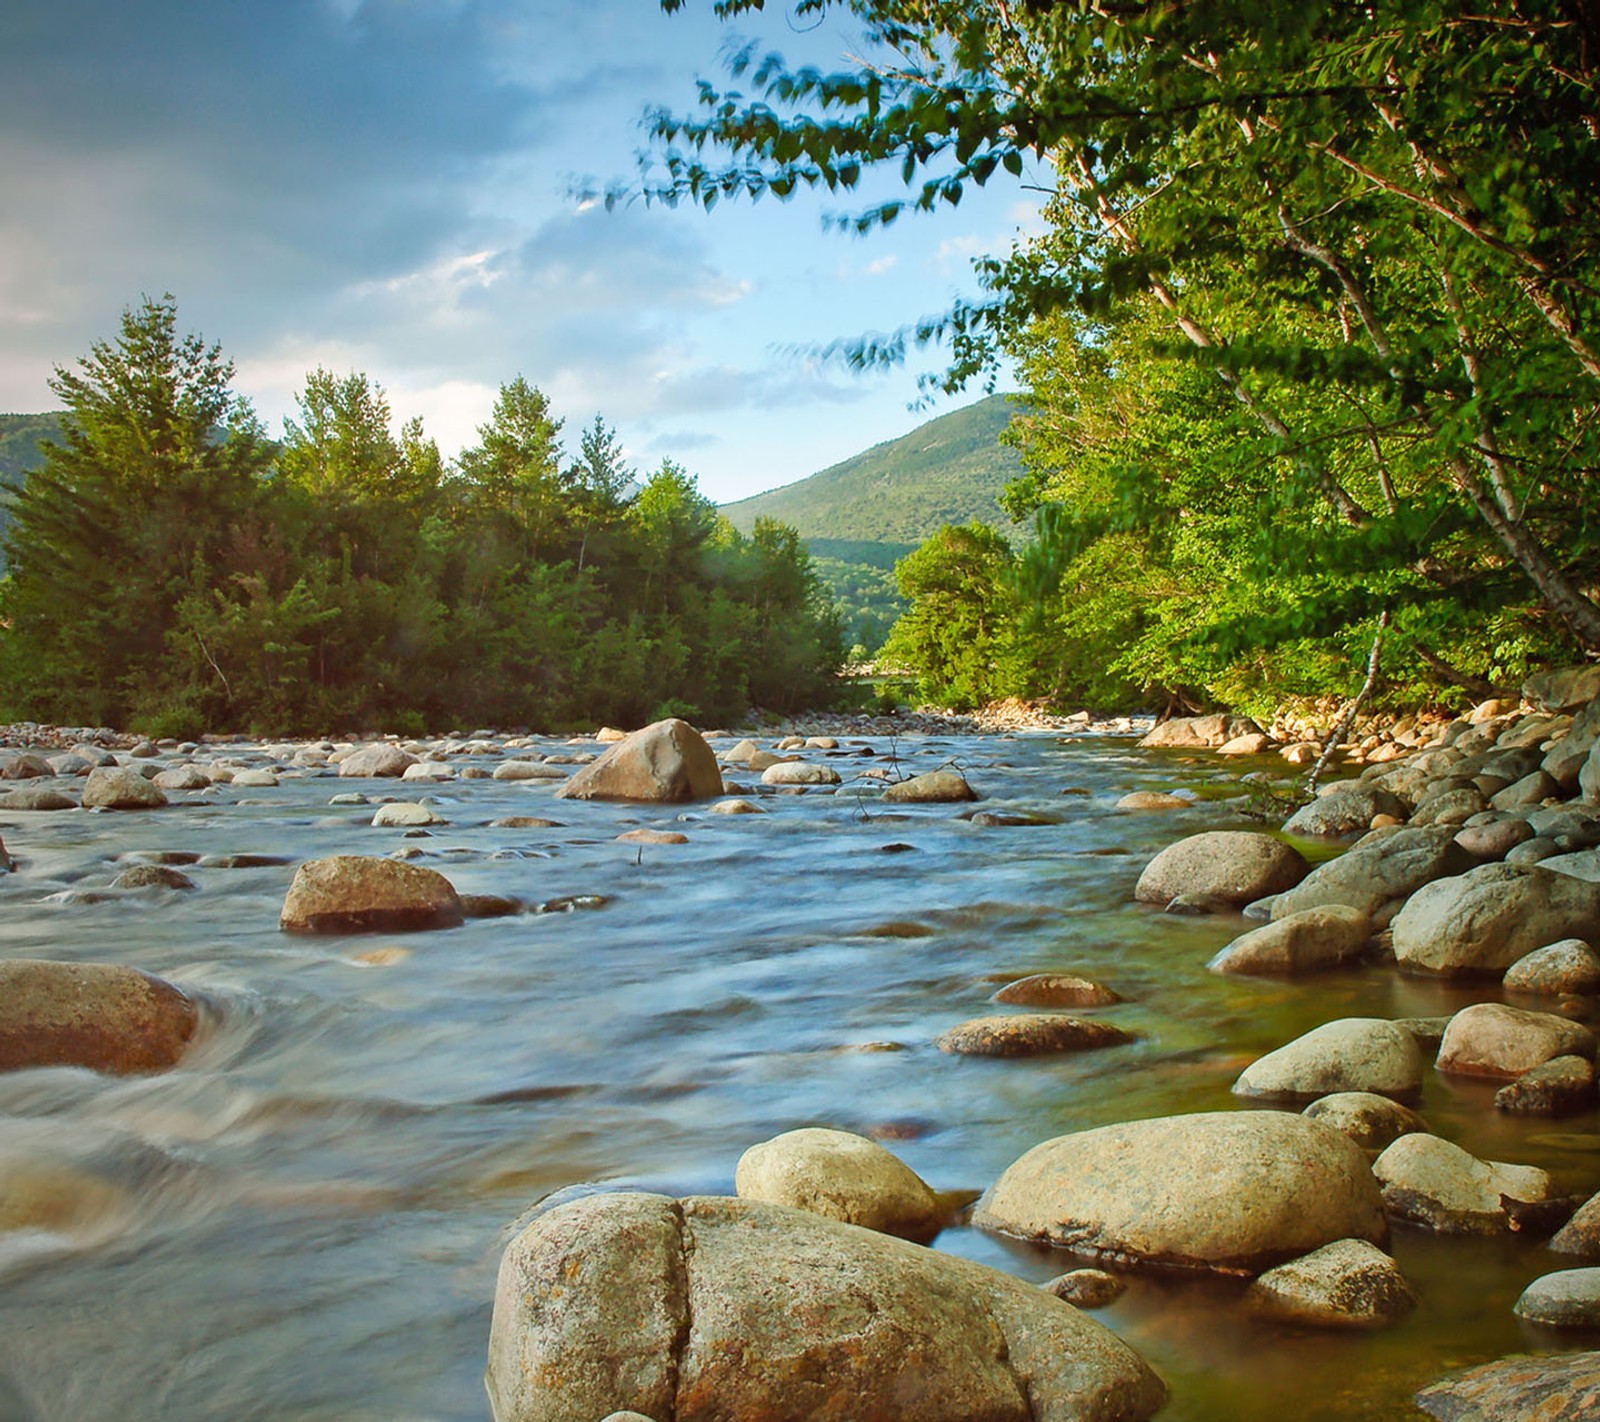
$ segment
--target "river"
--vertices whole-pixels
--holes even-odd
[[[291,1422],[484,1422],[482,1377],[495,1269],[519,1217],[552,1192],[604,1182],[675,1193],[730,1193],[736,1159],[747,1146],[799,1125],[827,1125],[878,1137],[939,1190],[980,1189],[1039,1140],[1120,1119],[1236,1106],[1229,1086],[1249,1059],[1334,1016],[1435,1016],[1487,995],[1363,966],[1293,983],[1219,977],[1204,964],[1244,921],[1168,916],[1131,902],[1139,869],[1183,833],[1244,825],[1231,798],[1247,765],[1137,750],[1126,738],[1033,735],[870,742],[877,755],[831,760],[847,781],[840,793],[761,796],[762,815],[556,801],[548,784],[463,779],[431,787],[306,775],[263,790],[221,786],[158,812],[0,815],[19,872],[0,878],[0,937],[5,955],[125,963],[168,977],[209,1004],[203,1038],[170,1074],[121,1080],[63,1068],[0,1074],[0,1170],[43,1172],[59,1227],[0,1233],[0,1418],[25,1422]],[[1255,1321],[1232,1285],[1142,1277],[1097,1317],[1135,1344],[1171,1386],[1166,1422],[1408,1417],[1410,1393],[1447,1370],[1523,1349],[1580,1345],[1519,1326],[1510,1305],[1528,1281],[1565,1263],[1525,1238],[1449,1240],[1403,1229],[1393,1250],[1423,1301],[1398,1327],[1351,1337]],[[455,930],[400,936],[289,938],[276,925],[294,862],[331,853],[387,853],[404,846],[467,892],[606,899],[602,907],[472,921]],[[1014,976],[1064,969],[1103,981],[1129,999],[1104,1014],[1139,1034],[1133,1045],[1072,1056],[1003,1060],[946,1056],[930,1044]],[[1490,1086],[1429,1075],[1420,1108],[1435,1130],[1482,1156],[1545,1166],[1571,1191],[1600,1189],[1600,1121],[1592,1114],[1554,1123],[1496,1114]],[[895,756],[902,773],[957,761],[989,803],[1054,816],[1053,824],[979,828],[946,807],[888,808],[852,789],[852,777]],[[1060,1256],[953,1227],[934,1246],[1042,1281],[1072,1265]],[[131,856],[171,853],[277,859],[189,866],[197,891],[106,889]],[[421,838],[368,825],[373,808],[329,805],[351,787],[405,799],[427,794],[450,823]],[[1113,808],[1127,790],[1177,786],[1200,792],[1194,808],[1142,815]],[[615,835],[641,825],[684,831],[684,846],[618,844]],[[547,815],[555,829],[492,828],[508,815]]]

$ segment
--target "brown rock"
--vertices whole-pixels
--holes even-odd
[[[116,1075],[166,1070],[178,1061],[195,1033],[199,1017],[194,1003],[177,988],[162,980],[122,966],[16,959],[0,964],[0,1070],[53,1065],[79,1066]]]
[[[315,934],[378,931],[404,931],[457,926],[465,917],[459,896],[444,875],[422,867],[385,858],[344,855],[309,861],[297,870],[280,914],[280,929],[287,932]]]
[[[969,1020],[941,1034],[935,1041],[940,1050],[951,1054],[1008,1057],[1090,1050],[1134,1041],[1132,1034],[1114,1024],[1057,1013],[998,1015]]]
[[[1004,1005],[1053,1008],[1070,1007],[1088,1008],[1112,1005],[1123,1000],[1116,992],[1100,984],[1077,976],[1057,974],[1036,974],[1011,982],[993,994],[993,1000]]]
[[[1432,1385],[1416,1394],[1415,1401],[1424,1413],[1443,1422],[1591,1422],[1600,1410],[1600,1351],[1542,1356],[1516,1355],[1495,1361]]]
[[[111,767],[98,767],[91,771],[85,782],[82,797],[83,807],[122,810],[158,808],[169,804],[166,795],[137,771],[121,766]]]
[[[722,796],[724,786],[714,753],[696,730],[682,719],[668,719],[648,726],[612,744],[598,759],[583,767],[555,792],[557,798],[587,800],[591,799],[651,802],[683,802]]]
[[[1590,1109],[1596,1101],[1596,1070],[1590,1061],[1578,1056],[1559,1056],[1532,1068],[1498,1091],[1495,1097],[1495,1108],[1509,1113],[1551,1116],[1576,1114]]]
[[[1572,1053],[1593,1059],[1596,1048],[1595,1035],[1585,1026],[1554,1014],[1529,1011],[1499,1003],[1477,1003],[1454,1014],[1441,1042],[1436,1064],[1438,1070],[1463,1075],[1513,1078],[1551,1059]]]

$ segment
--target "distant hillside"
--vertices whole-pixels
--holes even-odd
[[[748,532],[759,516],[770,516],[796,528],[805,538],[917,545],[941,526],[978,519],[1005,529],[1009,522],[996,503],[997,494],[1021,471],[1016,451],[997,443],[1010,418],[1007,397],[997,395],[923,424],[905,436],[881,444],[796,483],[723,506],[722,511],[739,529]]]
[[[59,438],[61,426],[59,414],[0,414],[0,540],[4,537],[10,522],[10,499],[6,490],[23,484],[28,472],[42,464],[43,459],[38,447],[42,440]],[[3,567],[3,550],[0,550],[0,567]]]

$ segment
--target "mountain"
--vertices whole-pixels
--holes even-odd
[[[1005,484],[1021,472],[1016,451],[997,443],[1012,410],[1006,396],[998,394],[925,423],[906,435],[880,444],[798,482],[723,506],[721,511],[735,526],[748,533],[758,516],[770,516],[796,528],[806,538],[917,545],[944,524],[979,520],[1004,528],[1009,522],[995,501]]]
[[[721,512],[737,527],[748,533],[758,517],[772,517],[795,528],[807,541],[816,570],[841,609],[847,639],[870,655],[877,650],[905,605],[894,584],[893,565],[943,525],[978,520],[1009,532],[1013,526],[995,500],[1006,484],[1022,471],[1016,452],[998,442],[1013,409],[1005,395],[997,395],[932,420],[896,440],[886,441],[812,476],[768,492],[722,506]]]
[[[0,414],[0,540],[4,537],[10,522],[10,499],[6,489],[21,486],[25,481],[27,473],[44,463],[39,445],[42,440],[60,438],[61,427],[59,414]],[[0,570],[4,570],[3,551],[0,551]]]

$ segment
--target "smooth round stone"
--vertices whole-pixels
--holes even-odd
[[[1372,935],[1373,925],[1367,913],[1344,905],[1329,905],[1303,911],[1274,920],[1233,940],[1212,959],[1208,966],[1215,972],[1264,975],[1291,975],[1334,966],[1361,954]]]
[[[739,815],[762,814],[768,813],[750,801],[743,799],[735,798],[721,801],[710,807],[710,813],[722,815]]]
[[[370,822],[375,827],[423,827],[447,823],[428,807],[419,803],[401,801],[381,805]]]
[[[1554,1014],[1529,1011],[1499,1003],[1479,1003],[1454,1014],[1441,1042],[1436,1063],[1438,1071],[1462,1075],[1514,1077],[1559,1056],[1576,1055],[1593,1058],[1596,1050],[1595,1036],[1587,1027]]]
[[[560,768],[537,762],[514,759],[503,761],[494,768],[492,778],[498,781],[558,781],[567,779],[568,773]]]
[[[1337,1092],[1362,1091],[1406,1100],[1419,1092],[1425,1064],[1414,1037],[1402,1026],[1382,1018],[1348,1018],[1326,1023],[1250,1064],[1232,1088],[1235,1095],[1269,1099],[1308,1099]]]
[[[1582,938],[1568,938],[1531,952],[1507,969],[1502,982],[1507,991],[1553,996],[1600,994],[1600,956]]]
[[[1583,1204],[1551,1239],[1548,1247],[1555,1252],[1574,1255],[1584,1258],[1600,1260],[1600,1193],[1596,1193]]]
[[[761,774],[761,782],[766,785],[777,786],[803,786],[836,785],[841,784],[841,776],[830,767],[798,761],[784,761],[767,767]]]
[[[263,769],[247,769],[236,772],[233,776],[231,783],[235,788],[271,788],[279,785],[279,778],[274,772]]]
[[[0,963],[0,1070],[59,1065],[76,1066],[119,1075],[166,1070],[180,1059],[197,1030],[200,1016],[194,1003],[173,984],[130,968],[111,965],[66,963],[44,960],[14,959]]]
[[[1167,810],[1189,808],[1193,805],[1192,801],[1169,793],[1156,791],[1135,791],[1122,796],[1116,803],[1116,809],[1136,811]]]
[[[1158,1118],[1106,1126],[1045,1141],[1012,1164],[978,1203],[972,1222],[980,1228],[1124,1265],[1252,1274],[1342,1238],[1387,1239],[1381,1198],[1366,1155],[1345,1136],[1318,1122],[1277,1111],[1231,1111]]]
[[[735,1190],[738,1197],[803,1209],[839,1221],[925,1243],[941,1231],[949,1212],[932,1189],[890,1151],[868,1138],[837,1130],[806,1128],[785,1133],[745,1150],[736,1167]]]
[[[111,887],[115,889],[136,889],[152,887],[180,890],[194,890],[197,886],[191,878],[177,869],[157,864],[136,864],[121,872],[113,881]]]
[[[1246,1294],[1247,1303],[1268,1315],[1297,1323],[1340,1328],[1374,1328],[1394,1322],[1417,1305],[1417,1296],[1392,1258],[1365,1239],[1337,1240],[1307,1255],[1261,1274]]]
[[[1116,992],[1096,982],[1072,975],[1058,974],[1034,974],[1006,984],[993,995],[993,1001],[1006,1005],[1051,1008],[1073,1007],[1088,1008],[1112,1005],[1123,1000]]]
[[[1306,875],[1309,865],[1297,851],[1272,835],[1250,831],[1210,831],[1182,839],[1159,853],[1145,868],[1135,888],[1136,900],[1163,905],[1183,893],[1205,893],[1237,906],[1290,888]]]
[[[96,768],[87,776],[82,794],[84,807],[117,810],[132,810],[164,807],[169,803],[165,794],[149,780],[135,769],[118,766]]]
[[[464,916],[459,896],[444,876],[423,867],[385,858],[345,855],[309,861],[298,868],[279,914],[281,931],[310,934],[378,931],[406,931],[459,926]]]
[[[1514,1313],[1528,1321],[1550,1327],[1600,1329],[1600,1268],[1588,1267],[1555,1272],[1536,1279],[1521,1295],[1514,1306]]]
[[[890,785],[881,798],[886,803],[956,803],[978,800],[978,796],[964,776],[955,771],[938,770],[918,775]]]
[[[1427,1125],[1421,1116],[1389,1098],[1372,1092],[1333,1092],[1314,1101],[1304,1108],[1302,1114],[1339,1130],[1363,1149],[1380,1152],[1402,1135],[1427,1130]]]
[[[646,845],[680,845],[689,843],[689,837],[681,832],[673,831],[663,831],[647,828],[637,828],[615,836],[616,842]]]
[[[68,810],[78,808],[77,802],[61,792],[45,787],[33,785],[25,785],[0,796],[0,810],[38,812]]]
[[[961,1055],[1012,1057],[1090,1050],[1123,1044],[1134,1040],[1132,1034],[1113,1024],[1054,1012],[1022,1015],[995,1015],[969,1020],[941,1034],[934,1042],[943,1052]]]

